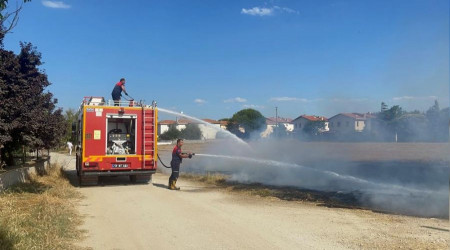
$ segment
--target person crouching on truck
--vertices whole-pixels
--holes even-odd
[[[173,190],[180,190],[180,188],[176,187],[176,183],[179,176],[179,172],[181,163],[183,158],[192,158],[193,154],[189,153],[182,153],[182,149],[181,149],[184,142],[183,139],[177,139],[177,144],[174,148],[172,152],[172,156],[171,165],[172,173],[169,179],[168,189]]]
[[[121,98],[122,95],[121,94],[123,90],[124,94],[128,96],[128,95],[125,88],[125,82],[126,82],[124,78],[121,78],[119,82],[115,84],[115,85],[112,92],[112,99],[114,100],[114,104],[115,106],[119,106],[119,105]]]

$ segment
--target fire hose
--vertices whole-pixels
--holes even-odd
[[[158,153],[157,156],[157,157],[161,164],[166,168],[171,168],[171,166],[168,166],[164,164],[159,155]],[[189,154],[190,157],[188,158],[192,158],[193,155],[195,155],[195,153],[193,153]]]

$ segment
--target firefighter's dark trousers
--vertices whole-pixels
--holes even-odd
[[[171,167],[172,173],[169,179],[169,181],[177,181],[177,180],[179,176],[180,163],[171,163]]]

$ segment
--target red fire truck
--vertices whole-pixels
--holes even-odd
[[[80,185],[97,185],[99,176],[129,176],[131,182],[149,182],[157,167],[157,110],[155,101],[150,105],[146,105],[141,102],[130,101],[124,102],[105,101],[104,97],[85,97],[80,107],[79,116],[76,127],[77,138],[76,163],[76,168]]]

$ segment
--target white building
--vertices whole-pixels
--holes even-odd
[[[204,119],[202,120],[209,123],[212,125],[207,125],[195,122],[185,119],[179,119],[175,120],[165,120],[158,122],[158,136],[168,131],[170,127],[174,127],[180,131],[186,129],[187,124],[197,124],[202,134],[202,139],[207,140],[212,139],[216,139],[217,133],[222,129],[226,129],[226,122],[220,122],[215,120],[209,119]]]
[[[221,123],[218,121],[210,119],[201,119],[206,122],[207,122],[212,125],[198,124],[200,130],[202,134],[202,139],[208,140],[212,139],[216,139],[217,135],[221,128]]]
[[[170,127],[175,125],[176,121],[172,120],[163,120],[158,122],[158,136],[168,131]]]
[[[294,127],[293,130],[295,133],[300,133],[308,122],[318,122],[322,121],[325,123],[325,127],[319,131],[321,132],[325,132],[329,131],[329,122],[327,118],[322,116],[306,115],[301,115],[292,121],[293,127]]]
[[[284,126],[286,130],[288,133],[293,131],[294,127],[292,123],[292,119],[279,117],[278,118],[270,117],[271,118],[266,118],[266,129],[260,134],[263,138],[267,137],[271,135],[275,129],[276,125],[277,127],[277,121],[279,127]]]
[[[357,113],[341,113],[334,116],[329,119],[330,125],[330,132],[344,133],[351,132],[361,132],[365,129],[371,130],[371,120],[376,117],[369,113],[365,114]]]

